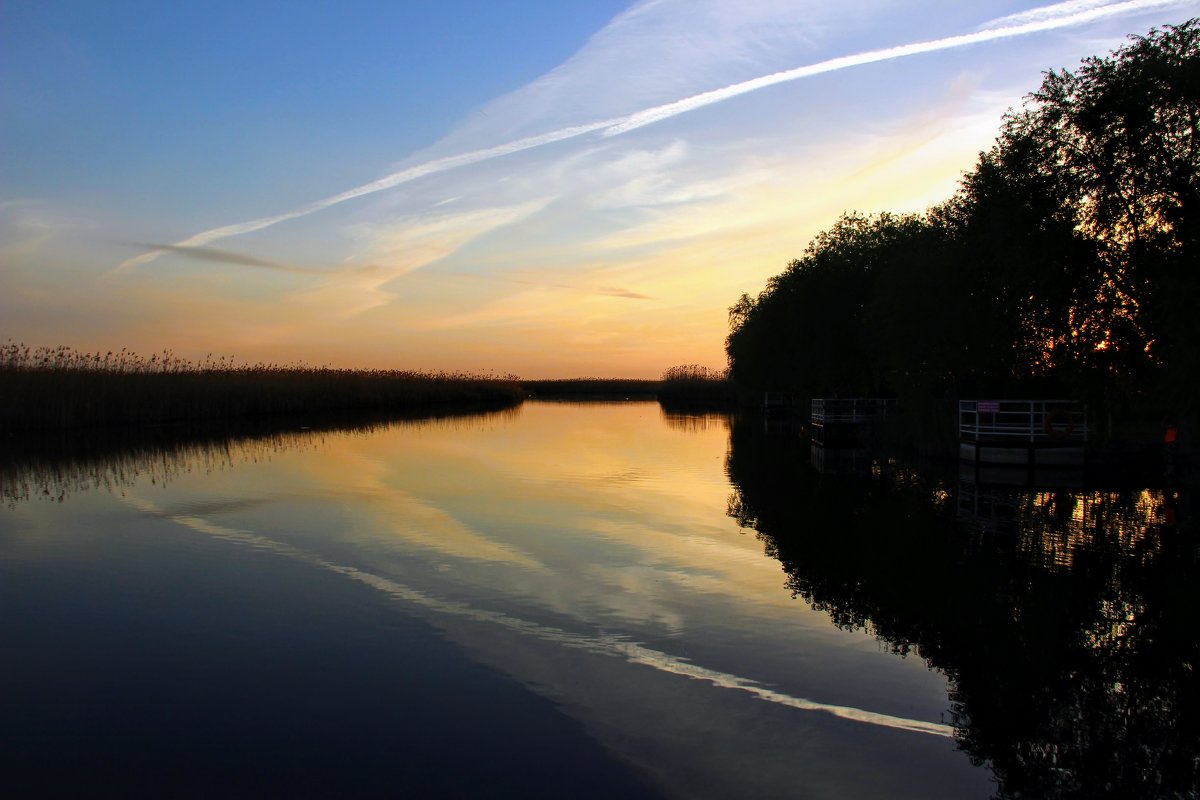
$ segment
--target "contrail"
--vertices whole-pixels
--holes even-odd
[[[618,117],[569,127],[458,155],[436,159],[392,173],[381,178],[285,213],[221,227],[199,233],[172,246],[178,248],[202,247],[214,241],[255,231],[323,210],[346,201],[385,190],[430,175],[601,131],[607,137],[619,135],[685,113],[774,85],[859,66],[1080,25],[1115,16],[1186,3],[1190,0],[1134,0],[1105,4],[1100,0],[1066,0],[987,22],[976,32],[839,57],[745,81]],[[118,274],[154,260],[170,250],[162,247],[124,261],[108,274]]]
[[[980,29],[996,28],[1059,17],[1103,7],[1110,5],[1113,0],[1065,0],[1050,6],[1039,7],[1018,12],[1002,17],[994,19],[979,26]]]
[[[527,636],[596,655],[622,658],[629,663],[647,666],[658,671],[708,683],[718,688],[738,690],[764,701],[805,711],[823,712],[842,719],[888,728],[949,738],[955,736],[953,727],[945,724],[890,715],[849,706],[824,703],[779,692],[750,679],[700,666],[682,658],[609,634],[589,636],[531,622],[500,612],[477,608],[466,603],[440,599],[387,578],[353,567],[335,563],[301,549],[255,533],[218,525],[195,515],[164,512],[152,503],[132,495],[121,498],[144,513],[168,520],[202,534],[302,562],[330,571],[370,587],[396,600],[442,614],[500,626]]]
[[[569,139],[594,131],[604,129],[620,122],[621,117],[562,129],[463,154],[437,159],[387,175],[379,179],[285,213],[221,227],[202,232],[175,244],[176,248],[189,248],[202,247],[214,241],[260,230],[293,219],[311,214],[352,199],[385,190],[429,175]],[[157,249],[127,260],[118,265],[110,274],[124,272],[134,267],[152,261],[169,250]]]
[[[1001,27],[985,27],[977,32],[839,57],[749,80],[637,112],[603,131],[603,136],[614,136],[700,108],[777,84],[863,65],[972,45],[1004,38],[1012,38],[1085,23],[1120,14],[1180,3],[1186,0],[1131,0],[1098,7],[1086,0],[1070,1],[1025,12],[1019,17],[1029,20]]]

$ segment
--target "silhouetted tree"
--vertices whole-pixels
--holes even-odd
[[[1018,376],[1055,376],[1057,383],[1096,400],[1130,399],[1152,384],[1176,394],[1197,379],[1192,358],[1197,290],[1193,265],[1196,257],[1195,211],[1200,160],[1194,126],[1200,106],[1200,64],[1196,21],[1140,37],[1108,58],[1089,58],[1077,73],[1051,71],[1023,110],[1008,114],[998,141],[963,182],[959,193],[941,209],[958,227],[967,267],[978,273],[969,283],[1012,313],[1013,373]]]
[[[843,216],[830,230],[818,234],[806,249],[802,258],[795,260],[754,299],[745,294],[730,310],[731,331],[726,343],[733,376],[739,383],[758,389],[785,389],[813,394],[857,394],[886,392],[886,377],[871,352],[867,313],[872,297],[872,281],[884,264],[897,258],[921,236],[925,224],[919,216],[883,214],[871,217],[856,214]]]
[[[951,393],[1068,392],[1113,409],[1144,401],[1148,389],[1175,406],[1200,391],[1200,141],[1200,19],[1150,32],[1106,57],[1087,58],[1076,73],[1050,71],[1023,109],[1007,114],[996,143],[964,178],[954,198],[922,215],[843,216],[755,298],[745,294],[731,309],[727,349],[733,378],[743,386],[827,395],[842,392],[881,394],[893,389],[913,398]]]
[[[959,359],[975,377],[978,391],[996,393],[1069,372],[1084,365],[1099,343],[1095,306],[1101,280],[1094,246],[1078,230],[1078,219],[1065,187],[1051,174],[1041,169],[1033,154],[1037,144],[1024,139],[1006,139],[981,156],[975,170],[964,177],[956,196],[929,214],[946,229],[958,275],[946,300],[958,306],[964,352]]]

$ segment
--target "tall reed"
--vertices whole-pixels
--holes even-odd
[[[165,350],[147,357],[128,350],[90,353],[64,346],[33,348],[11,341],[0,346],[0,430],[8,433],[64,427],[139,423],[154,424],[190,420],[234,418],[257,415],[359,410],[405,413],[431,411],[453,407],[495,408],[519,403],[524,391],[514,376],[455,372],[422,372],[403,370],[360,370],[290,364],[238,364],[231,355],[190,361]]]
[[[689,407],[706,408],[731,407],[737,403],[738,393],[729,376],[728,370],[719,370],[699,365],[690,364],[671,367],[663,373],[661,386],[658,397],[664,407],[685,408]]]

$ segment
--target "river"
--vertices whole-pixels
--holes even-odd
[[[1184,496],[1171,490],[997,489],[868,454],[817,453],[793,433],[766,431],[761,420],[665,413],[656,403],[577,404],[530,402],[515,410],[471,417],[287,430],[10,457],[1,471],[0,591],[2,775],[21,795],[234,796],[984,798],[994,796],[1094,797],[1154,785],[1186,794],[1197,778],[1196,591],[1186,578],[1198,559]]]

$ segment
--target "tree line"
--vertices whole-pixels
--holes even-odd
[[[1007,112],[995,144],[983,154],[951,198],[921,214],[847,214],[812,240],[805,251],[755,297],[744,295],[729,309],[730,332],[726,344],[732,378],[745,389],[793,391],[808,396],[898,396],[914,400],[980,396],[1059,395],[1083,398],[1108,414],[1162,413],[1196,405],[1200,366],[1200,18],[1140,35],[1108,56],[1087,58],[1076,71],[1049,71],[1021,109]]]

